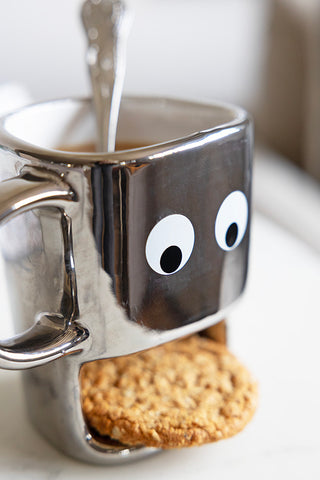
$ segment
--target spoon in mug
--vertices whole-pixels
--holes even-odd
[[[115,148],[116,135],[118,119],[126,65],[126,45],[131,23],[131,15],[122,0],[86,0],[83,5],[81,14],[88,41],[87,62],[90,73],[97,126],[97,151],[104,152],[112,152]]]

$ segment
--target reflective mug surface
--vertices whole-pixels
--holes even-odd
[[[23,377],[28,412],[34,425],[49,441],[68,454],[85,461],[108,464],[143,456],[154,450],[113,445],[91,433],[82,415],[79,386],[79,371],[84,362],[136,352],[206,328],[220,321],[243,290],[246,278],[249,235],[251,171],[253,134],[250,118],[241,108],[222,104],[209,104],[169,99],[125,97],[122,102],[117,139],[124,146],[116,153],[84,153],[81,146],[94,142],[95,125],[91,102],[87,99],[63,99],[28,106],[3,118],[0,123],[0,241],[11,299],[16,336],[0,343],[0,368],[25,369]]]

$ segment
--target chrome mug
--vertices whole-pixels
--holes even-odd
[[[55,446],[69,455],[88,462],[107,464],[144,456],[155,449],[116,445],[94,435],[85,423],[81,408],[79,378],[80,366],[87,361],[130,354],[204,329],[219,322],[243,290],[246,279],[249,237],[250,197],[253,134],[250,116],[241,108],[217,103],[208,104],[169,99],[124,97],[122,101],[117,140],[139,146],[110,153],[90,153],[71,151],[74,147],[94,141],[95,125],[91,101],[87,99],[61,99],[28,106],[1,119],[0,128],[0,218],[1,222],[0,241],[11,300],[16,336],[0,343],[0,368],[24,369],[23,380],[27,407],[32,423]]]

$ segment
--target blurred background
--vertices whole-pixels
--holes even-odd
[[[319,369],[320,359],[319,343],[320,213],[320,0],[128,0],[134,12],[134,21],[128,44],[127,69],[124,89],[128,93],[151,94],[226,101],[241,105],[251,112],[255,120],[256,146],[254,162],[252,238],[248,286],[244,297],[228,318],[230,347],[253,371],[260,383],[260,405],[252,423],[242,434],[229,441],[189,451],[170,452],[138,464],[112,471],[112,478],[150,478],[150,473],[184,479],[207,478],[214,472],[218,478],[263,478],[320,479],[319,407],[320,401]],[[64,96],[89,95],[90,87],[85,61],[86,44],[79,15],[82,0],[0,0],[0,112],[8,110],[24,102]],[[88,478],[94,471],[63,457],[40,439],[28,424],[23,408],[21,388],[13,379],[14,372],[0,372],[2,413],[0,442],[1,478],[19,478],[28,471],[31,478]],[[6,304],[5,282],[0,292],[0,305]],[[105,478],[105,470],[94,470],[95,478]]]

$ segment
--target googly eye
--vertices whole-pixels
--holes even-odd
[[[215,236],[218,244],[223,250],[228,251],[235,249],[239,245],[243,238],[247,227],[248,219],[248,203],[245,195],[240,191],[234,191],[225,198],[220,207],[215,222]]]
[[[186,216],[179,214],[172,214],[162,219],[153,227],[148,236],[145,249],[145,253],[148,264],[154,271],[162,275],[170,275],[175,273],[182,269],[189,259],[193,249],[195,236],[193,226],[191,222]]]

